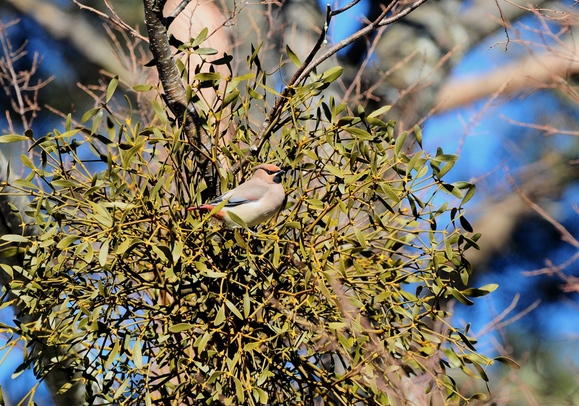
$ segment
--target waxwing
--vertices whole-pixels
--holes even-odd
[[[209,202],[199,206],[187,208],[187,210],[211,211],[222,202],[226,201],[225,206],[213,216],[229,227],[239,227],[239,224],[230,218],[228,213],[232,212],[245,222],[248,228],[264,222],[272,218],[282,207],[285,201],[285,192],[282,183],[282,175],[286,172],[274,164],[261,164],[255,168],[251,179],[244,183]]]

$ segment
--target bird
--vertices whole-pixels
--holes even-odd
[[[286,195],[282,183],[282,178],[286,171],[273,164],[260,164],[254,168],[253,175],[248,181],[212,200],[199,206],[189,207],[187,211],[211,211],[222,202],[226,202],[224,206],[213,216],[230,228],[240,227],[240,225],[230,217],[228,213],[233,213],[249,227],[253,227],[270,219],[280,211],[286,200]]]

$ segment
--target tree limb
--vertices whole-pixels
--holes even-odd
[[[181,74],[174,59],[168,38],[167,30],[162,11],[165,1],[144,0],[145,22],[148,32],[150,49],[154,57],[160,81],[162,84],[167,105],[183,128],[188,141],[197,151],[196,156],[199,167],[202,171],[209,190],[215,189],[216,181],[216,176],[211,156],[211,144],[209,139],[202,130],[198,114],[193,105],[188,102],[185,88],[181,79]]]

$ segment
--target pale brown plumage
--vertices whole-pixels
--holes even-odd
[[[229,227],[239,227],[239,225],[229,217],[228,213],[232,212],[245,222],[248,228],[264,222],[272,218],[282,207],[285,201],[285,191],[281,183],[283,174],[286,172],[274,164],[261,164],[255,168],[251,179],[211,201],[200,206],[187,208],[193,210],[210,211],[224,201],[226,201],[225,205],[221,210],[214,214],[214,217],[221,221]]]

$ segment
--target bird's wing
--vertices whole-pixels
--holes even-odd
[[[267,191],[267,188],[250,182],[247,182],[228,192],[216,198],[207,204],[215,206],[227,199],[227,202],[224,207],[233,207],[257,201],[264,196]]]
[[[258,199],[251,198],[247,197],[246,198],[242,197],[232,196],[227,202],[225,206],[226,207],[233,207],[253,202],[257,201]]]

